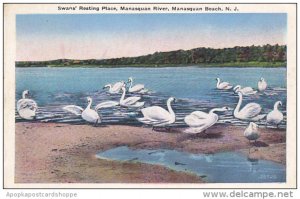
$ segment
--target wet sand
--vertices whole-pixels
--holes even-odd
[[[183,129],[172,129],[168,132],[153,131],[149,128],[137,127],[121,125],[102,126],[94,127],[90,125],[76,125],[53,123],[33,123],[21,122],[16,124],[16,151],[15,182],[18,183],[169,183],[200,183],[204,182],[200,177],[190,173],[175,171],[161,166],[132,162],[123,162],[97,159],[95,156],[97,152],[125,145],[132,148],[141,149],[174,149],[194,153],[212,153],[237,150],[243,152],[251,158],[262,159],[274,161],[282,164],[286,164],[286,157],[285,130],[260,128],[261,136],[256,144],[250,143],[243,135],[244,127],[217,125],[207,130],[208,135],[190,135],[182,133]]]

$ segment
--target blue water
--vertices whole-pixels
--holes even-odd
[[[138,162],[150,164],[161,165],[177,171],[191,172],[203,178],[206,182],[215,183],[252,183],[275,182],[285,182],[286,179],[285,174],[285,166],[274,162],[250,158],[238,152],[227,152],[212,154],[194,154],[172,150],[163,149],[157,150],[134,150],[124,146],[97,153],[97,158],[123,161]]]
[[[50,68],[42,67],[40,68],[16,68],[16,101],[21,98],[22,91],[26,89],[31,91],[31,98],[35,99],[39,106],[37,118],[42,121],[63,122],[84,122],[81,118],[65,112],[62,109],[63,106],[72,104],[86,107],[86,97],[89,96],[93,98],[93,105],[95,106],[99,103],[106,100],[120,100],[120,94],[110,95],[101,88],[106,84],[112,83],[122,80],[127,81],[128,77],[134,77],[134,84],[140,83],[145,84],[145,87],[151,90],[151,93],[142,96],[142,100],[146,101],[146,106],[155,105],[166,107],[166,101],[168,97],[173,96],[177,98],[178,102],[173,105],[177,118],[175,126],[185,126],[183,120],[184,116],[196,110],[208,111],[212,108],[226,106],[234,108],[238,100],[238,96],[231,91],[222,91],[215,89],[217,76],[224,81],[228,81],[234,85],[250,86],[256,89],[258,80],[263,76],[269,84],[266,93],[254,95],[250,97],[245,97],[243,104],[250,102],[255,102],[261,104],[263,108],[263,113],[267,113],[272,109],[274,104],[278,99],[283,102],[282,112],[286,115],[286,68],[199,68],[195,67],[157,68]],[[135,118],[140,115],[139,110],[126,109],[118,107],[111,109],[100,110],[103,122],[112,124],[119,123],[123,123],[137,125],[139,124]],[[220,119],[219,123],[231,123],[235,125],[246,125],[246,123],[233,118],[232,111],[224,113],[220,113]],[[285,128],[286,122],[286,118],[280,127]],[[16,120],[20,122],[20,118],[16,115]]]

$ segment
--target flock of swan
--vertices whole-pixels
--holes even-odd
[[[157,127],[165,127],[176,122],[176,115],[172,108],[172,103],[176,101],[175,97],[170,97],[167,101],[167,110],[159,106],[153,106],[142,108],[146,103],[142,101],[140,96],[126,97],[126,92],[134,94],[143,94],[149,91],[143,84],[139,84],[133,85],[133,79],[131,76],[126,83],[123,81],[105,85],[102,89],[107,89],[107,93],[114,94],[122,93],[121,97],[119,101],[107,101],[100,103],[93,108],[92,107],[92,98],[87,97],[88,106],[85,109],[75,105],[68,105],[62,108],[66,111],[82,117],[83,120],[96,125],[101,123],[101,118],[98,113],[100,109],[118,106],[129,108],[139,108],[144,117],[140,118],[135,118],[140,122],[152,126],[153,129]],[[274,105],[274,109],[266,115],[267,114],[261,114],[262,107],[258,104],[253,102],[247,104],[242,108],[243,95],[251,95],[256,93],[265,91],[267,87],[266,81],[262,78],[258,81],[258,91],[257,91],[250,87],[242,87],[238,85],[234,87],[229,82],[221,82],[220,78],[216,78],[217,82],[216,88],[220,90],[228,90],[232,89],[238,94],[239,99],[233,113],[233,116],[238,119],[250,122],[243,135],[249,140],[257,140],[259,137],[258,126],[255,122],[260,120],[266,117],[266,125],[270,124],[278,126],[283,120],[283,113],[278,109],[278,105],[282,106],[282,101],[277,101]],[[219,117],[216,112],[221,112],[228,111],[229,107],[224,107],[220,108],[213,108],[208,113],[201,111],[195,111],[184,117],[184,122],[190,127],[183,132],[187,133],[205,133],[207,129],[214,125],[218,121]],[[36,112],[38,108],[37,103],[33,100],[28,98],[29,92],[30,91],[26,90],[22,92],[22,98],[17,103],[17,111],[20,117],[27,120],[32,120],[36,118]],[[127,89],[127,83],[129,86]]]

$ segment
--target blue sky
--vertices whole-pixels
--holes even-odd
[[[20,60],[42,60],[64,58],[82,59],[97,58],[97,59],[106,58],[128,56],[134,56],[152,53],[158,51],[163,51],[201,47],[208,47],[219,48],[250,45],[277,44],[286,44],[286,33],[287,17],[285,13],[260,14],[256,13],[248,14],[244,14],[93,14],[89,15],[85,14],[59,15],[17,15],[16,23],[17,33],[17,58]]]

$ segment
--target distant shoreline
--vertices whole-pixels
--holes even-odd
[[[286,45],[270,45],[268,44],[263,46],[249,46],[229,48],[217,49],[201,47],[188,50],[180,50],[164,52],[156,52],[151,54],[133,57],[126,57],[103,59],[87,59],[83,60],[77,59],[60,59],[44,61],[16,61],[15,63],[16,67],[96,67],[100,68],[127,67],[178,67],[187,66],[210,67],[285,67],[287,62],[286,53]]]
[[[53,68],[57,67],[78,68],[123,68],[127,67],[146,68],[155,68],[176,67],[195,67],[204,68],[225,67],[229,67],[246,68],[250,67],[267,68],[286,68],[286,63],[284,62],[271,62],[273,63],[267,62],[231,62],[229,63],[224,63],[194,64],[142,64],[138,64],[116,65],[106,65],[84,64],[73,64],[69,65],[61,64],[54,65],[56,64],[46,65],[21,65],[16,64],[17,69],[18,68],[25,68],[46,67],[53,67]]]

